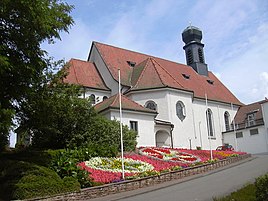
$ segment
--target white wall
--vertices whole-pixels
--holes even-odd
[[[267,130],[264,126],[260,126],[256,127],[253,127],[240,130],[239,130],[235,132],[229,132],[224,134],[224,141],[225,143],[234,144],[236,139],[238,150],[239,151],[241,151],[251,153],[253,154],[258,153],[268,152],[267,147],[267,142],[265,138],[266,138],[267,132],[266,134]],[[250,131],[251,129],[255,129],[258,128],[258,130],[259,134],[254,135],[250,135]],[[236,135],[234,134],[237,132],[241,132],[243,133],[243,137],[239,138],[235,138]]]
[[[158,114],[156,118],[162,120],[170,122],[174,124],[173,137],[173,141],[174,147],[180,147],[190,148],[190,139],[192,148],[196,148],[198,146],[202,147],[202,149],[210,149],[207,128],[206,111],[207,107],[204,99],[193,99],[191,92],[184,91],[171,89],[156,89],[158,90],[143,91],[132,93],[129,97],[140,104],[144,106],[147,101],[152,100],[157,103],[158,109]],[[223,140],[222,133],[225,129],[224,114],[227,110],[230,115],[230,122],[231,122],[238,108],[234,105],[233,111],[230,104],[216,102],[214,101],[208,101],[208,108],[210,108],[213,114],[214,130],[215,138],[211,139],[211,145],[212,149],[216,149],[216,147],[222,145]],[[186,115],[185,119],[182,121],[177,117],[176,112],[176,105],[177,101],[181,101],[185,105]]]
[[[111,95],[117,94],[118,92],[118,82],[114,79],[109,71],[106,66],[104,62],[95,45],[93,45],[92,48],[90,56],[88,60],[89,61],[94,62],[105,83],[111,90]]]
[[[137,142],[138,142],[137,146],[155,146],[155,136],[153,130],[154,132],[154,114],[144,113],[131,111],[127,111],[123,110],[122,113],[122,118],[123,116],[122,123],[127,126],[130,127],[130,121],[137,121],[138,123],[138,135]],[[112,120],[116,120],[120,121],[120,118],[119,111],[114,109],[109,112],[109,115],[105,113],[105,116]]]
[[[109,98],[111,96],[111,92],[109,91],[99,90],[87,88],[85,92],[85,95],[83,91],[82,92],[81,96],[79,97],[83,98],[87,98],[91,96],[91,94],[94,94],[95,96],[95,104],[96,104],[103,101],[103,97],[105,96]],[[83,88],[82,90],[84,90]]]

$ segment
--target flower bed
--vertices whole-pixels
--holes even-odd
[[[170,171],[175,170],[186,167],[209,162],[214,162],[210,160],[210,150],[197,150],[177,149],[173,149],[154,147],[140,147],[138,154],[134,153],[124,155],[124,160],[125,178],[130,178],[149,175],[159,173],[166,171]],[[122,175],[121,158],[114,158],[96,157],[86,161],[77,164],[91,173],[91,177],[93,178],[95,182],[108,183],[119,181],[122,179]],[[230,157],[247,154],[243,152],[225,151],[219,151],[213,150],[213,160],[221,160]]]

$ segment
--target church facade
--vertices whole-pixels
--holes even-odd
[[[185,44],[183,48],[185,52],[187,65],[182,64],[145,54],[128,50],[93,41],[87,61],[71,59],[69,63],[69,73],[64,82],[82,85],[82,97],[91,99],[92,103],[97,111],[109,119],[114,119],[119,120],[119,68],[120,70],[120,86],[121,92],[123,124],[127,125],[138,132],[138,146],[161,146],[179,148],[188,148],[195,149],[199,147],[203,149],[213,149],[223,144],[223,137],[222,133],[231,129],[231,123],[239,107],[243,105],[219,79],[209,70],[205,61],[202,39],[202,31],[195,27],[189,26],[182,32],[182,38]]]

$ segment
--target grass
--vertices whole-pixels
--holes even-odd
[[[213,198],[213,201],[255,201],[256,199],[256,188],[254,184],[247,184],[242,188],[234,192],[233,192],[229,195],[224,197],[218,198]]]

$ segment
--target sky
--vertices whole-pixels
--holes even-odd
[[[66,62],[72,58],[87,60],[92,41],[96,41],[170,60],[180,63],[186,64],[181,34],[185,28],[191,24],[201,29],[203,33],[204,53],[205,61],[208,65],[209,70],[213,72],[233,93],[241,102],[247,104],[262,100],[268,96],[268,0],[66,0],[67,4],[75,5],[71,15],[76,23],[70,28],[69,33],[61,33],[61,40],[57,40],[55,44],[42,43],[42,48],[46,50],[55,60],[64,59]],[[11,135],[11,146],[15,146],[15,135]]]
[[[203,33],[204,53],[205,61],[208,65],[209,70],[213,72],[235,95],[242,102],[247,104],[262,100],[268,95],[268,0],[201,0],[89,0],[67,0],[66,2],[75,7],[71,15],[76,23],[70,28],[69,33],[61,33],[61,40],[57,40],[53,45],[45,43],[41,45],[48,53],[56,59],[64,59],[66,62],[72,58],[87,60],[92,41],[96,41],[139,52],[185,64],[185,57],[183,48],[184,44],[181,38],[181,34],[185,28],[191,24],[201,29]]]

